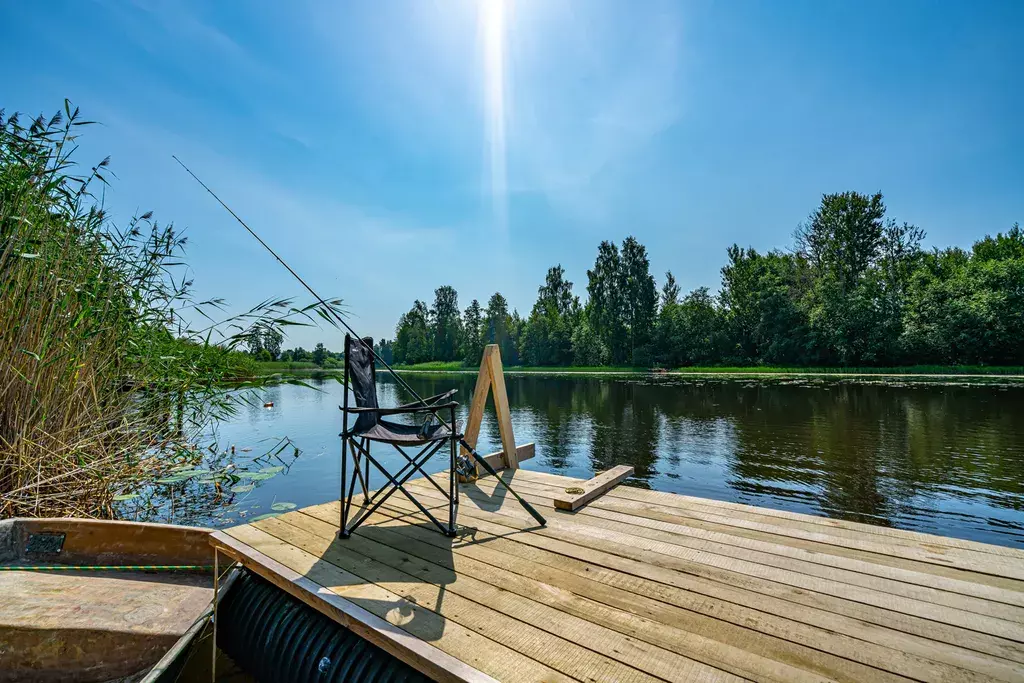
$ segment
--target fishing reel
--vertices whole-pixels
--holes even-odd
[[[475,480],[477,477],[476,466],[471,455],[463,452],[464,444],[463,445],[456,457],[455,466],[456,473],[461,477],[468,480]],[[431,432],[441,423],[437,416],[431,413],[426,416],[423,421],[420,428],[420,434],[422,438],[426,439]],[[462,434],[456,433],[456,437],[461,443],[462,439]],[[450,426],[454,430],[456,425]]]
[[[459,476],[467,480],[474,480],[477,476],[475,463],[473,461],[471,457],[460,452],[456,457],[456,471]]]

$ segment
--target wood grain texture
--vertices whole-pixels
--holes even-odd
[[[349,579],[343,572],[314,572],[317,559],[271,537],[250,527],[237,527],[228,533],[218,532],[211,535],[211,544],[220,551],[302,601],[418,670],[440,681],[453,682],[493,683],[495,679],[397,626],[316,581],[321,580],[328,585]],[[394,602],[393,595],[366,586],[369,599],[382,599],[383,603]],[[420,608],[411,604],[406,607],[414,614]],[[482,646],[480,653],[489,654]]]
[[[519,449],[516,447],[499,348],[495,343],[485,346],[464,432],[465,442],[475,449],[488,395],[493,393],[496,415],[502,447],[496,460],[493,453],[485,458],[494,470],[505,469],[519,469]],[[482,473],[480,466],[477,462],[476,467],[478,478]],[[463,445],[460,449],[464,456],[469,454]]]
[[[620,465],[597,475],[590,479],[568,487],[564,487],[554,498],[554,507],[559,509],[572,511],[577,509],[606,492],[629,477],[634,473],[634,467],[626,465]]]
[[[618,487],[514,468],[499,474],[549,519],[542,528],[490,477],[460,486],[460,535],[453,540],[434,532],[420,509],[400,496],[388,499],[348,541],[335,539],[338,502],[325,503],[226,531],[327,591],[378,612],[380,618],[498,680],[663,681],[859,681],[940,683],[1024,680],[1024,581],[1018,580],[1022,552],[889,529],[882,533],[808,516]],[[601,492],[576,510],[559,510],[555,500],[568,485]],[[407,486],[428,509],[442,510],[446,500],[425,481],[411,480]],[[410,620],[394,619],[396,609],[418,615]]]

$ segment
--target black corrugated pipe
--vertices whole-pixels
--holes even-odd
[[[429,678],[253,573],[244,570],[218,607],[217,644],[236,664],[261,683],[427,683]]]

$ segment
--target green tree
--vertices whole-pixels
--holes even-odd
[[[579,317],[578,324],[573,328],[572,339],[573,365],[587,367],[606,365],[609,361],[609,352],[590,324],[590,317],[585,313]]]
[[[460,351],[462,330],[457,292],[452,286],[443,286],[435,290],[435,299],[433,307],[430,311],[430,318],[433,346],[432,360],[448,361],[457,360]]]
[[[429,323],[429,311],[424,301],[416,300],[412,308],[401,317],[396,328],[396,336],[393,350],[395,362],[402,364],[413,364],[425,362],[432,360],[433,348]]]
[[[618,364],[625,363],[629,352],[624,311],[620,254],[616,245],[609,241],[602,241],[598,249],[598,253],[593,269],[588,271],[588,313],[590,326],[609,353],[611,362]]]
[[[394,361],[393,352],[393,342],[388,340],[385,338],[381,338],[375,345],[374,350],[378,357],[386,363],[390,365]]]
[[[623,315],[628,332],[630,348],[630,361],[636,365],[650,365],[654,351],[649,347],[657,313],[658,295],[654,279],[649,270],[649,261],[645,247],[630,235],[623,243],[621,255],[621,264],[620,277],[622,292]]]
[[[250,354],[254,356],[259,356],[260,351],[264,349],[263,344],[263,337],[259,329],[253,329],[246,337],[245,344]]]
[[[821,276],[830,275],[843,294],[851,290],[857,283],[861,276],[878,257],[883,238],[885,207],[881,193],[870,196],[851,191],[840,193],[823,195],[820,205],[810,216],[807,223],[797,229],[796,238],[798,251],[804,255]]]
[[[732,363],[746,364],[779,363],[807,363],[806,316],[800,306],[807,280],[807,263],[803,256],[773,252],[763,255],[751,248],[745,250],[734,244],[727,251],[729,261],[722,269],[722,285],[719,299],[722,310],[722,322],[729,347],[724,359]]]
[[[508,320],[508,335],[504,344],[501,345],[501,349],[503,364],[512,366],[519,365],[522,363],[520,348],[521,350],[525,329],[525,321],[520,315],[517,310],[514,309]]]
[[[957,248],[935,251],[923,257],[921,267],[914,272],[908,291],[902,345],[908,358],[951,364],[995,364],[1018,365],[1024,363],[1024,315],[1024,258],[1015,254],[1024,253],[1024,241],[1019,230],[1013,230],[1007,235],[987,236],[976,243],[970,253]]]
[[[508,310],[508,303],[504,296],[499,293],[494,293],[490,298],[484,313],[484,344],[498,344],[504,365],[516,365],[520,361],[514,333],[518,333],[517,325],[513,326],[514,321]]]
[[[669,367],[714,364],[722,359],[722,316],[708,288],[702,287],[695,290],[678,302],[669,301],[660,310],[657,328],[658,361]]]
[[[898,355],[902,324],[903,299],[910,272],[918,255],[923,232],[914,226],[885,220],[885,207],[881,193],[870,196],[852,192],[824,195],[818,208],[797,232],[797,247],[813,268],[814,282],[802,304],[808,319],[813,346],[820,362],[846,364],[882,364],[894,362]]]
[[[462,351],[464,363],[471,366],[477,366],[481,362],[484,343],[483,338],[484,327],[481,309],[478,300],[473,299],[470,304],[465,310],[463,321],[463,338]]]
[[[994,238],[988,235],[973,244],[972,251],[973,258],[982,261],[1007,261],[1015,259],[1024,259],[1024,234],[1016,222],[1006,234],[998,233]]]
[[[680,288],[674,276],[671,271],[666,271],[666,280],[662,288],[661,297],[661,304],[663,308],[670,305],[678,303]]]
[[[538,298],[524,327],[522,342],[522,353],[524,361],[531,365],[570,365],[573,359],[572,334],[579,317],[579,300],[572,293],[573,283],[565,279],[565,272],[560,264],[549,269],[544,284],[538,290]]]
[[[281,344],[283,340],[283,334],[270,326],[262,331],[262,348],[267,350],[272,360],[277,360],[281,354]]]
[[[322,367],[329,353],[322,342],[318,342],[315,347],[312,354],[312,359],[315,364]]]

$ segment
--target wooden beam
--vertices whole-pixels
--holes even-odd
[[[518,469],[519,455],[516,447],[499,348],[497,344],[489,344],[484,349],[477,380],[470,406],[470,410],[465,427],[464,436],[465,442],[475,449],[488,395],[493,391],[495,407],[502,447],[497,464],[487,456],[489,464],[496,469]],[[476,477],[481,475],[480,467],[477,465]],[[468,456],[468,452],[463,446],[462,453]]]
[[[535,443],[529,443],[515,447],[516,459],[519,462],[534,457],[535,451]],[[506,468],[504,461],[504,450],[485,455],[484,458],[495,470],[499,471]]]
[[[577,486],[565,488],[565,494],[554,498],[554,506],[559,509],[573,511],[599,496],[630,476],[634,473],[634,467],[626,465],[621,465],[608,470]]]
[[[488,363],[488,356],[497,351],[497,345],[490,345],[485,347],[472,399],[464,433],[464,440],[475,449],[477,441],[488,394],[491,387],[490,373]],[[467,451],[463,448],[463,455],[468,455]]]
[[[493,468],[497,471],[505,470],[505,464],[504,451],[502,450],[483,456],[485,461]],[[516,447],[516,459],[520,462],[534,457],[535,453],[535,444],[531,442],[527,444],[521,445]],[[465,478],[461,474],[457,476],[460,483],[468,483],[469,479]]]
[[[498,421],[499,431],[506,462],[505,466],[510,469],[518,469],[518,461],[516,457],[516,448],[502,365],[500,354],[497,345],[493,345],[494,351],[488,358],[488,367],[494,399],[496,416]]]
[[[414,668],[436,680],[446,683],[498,683],[495,679],[335,593],[246,544],[221,531],[209,535],[211,545],[283,590]]]

